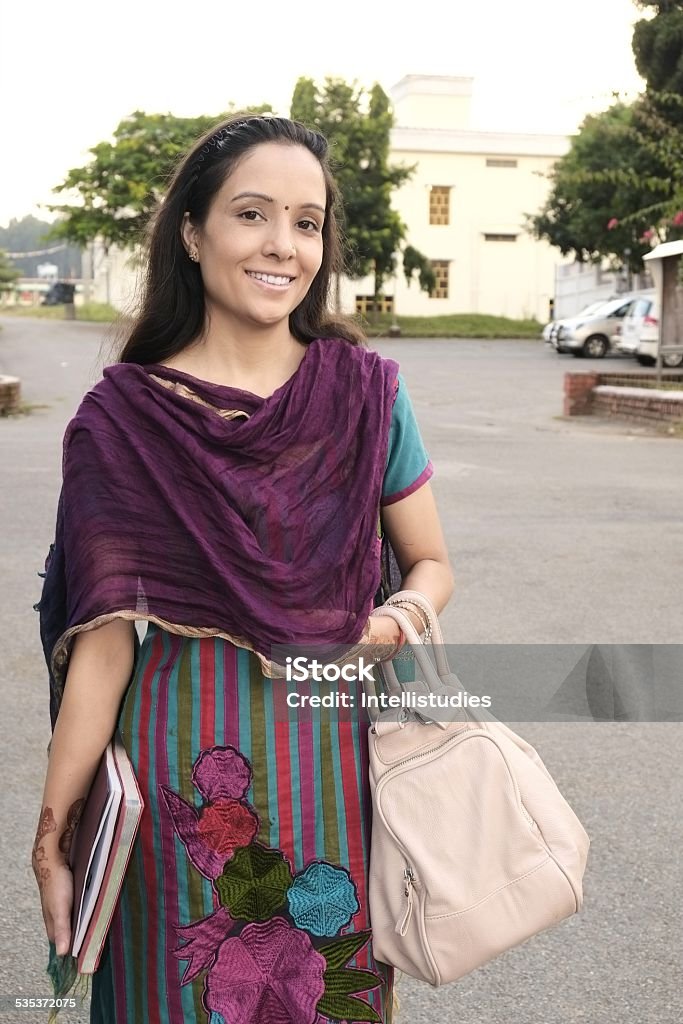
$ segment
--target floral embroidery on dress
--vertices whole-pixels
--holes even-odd
[[[353,916],[360,909],[355,888],[349,873],[346,869],[320,861],[311,864],[302,872],[296,876],[287,896],[290,912],[297,926],[305,929],[317,936],[334,936],[342,928],[348,924]]]
[[[193,765],[192,782],[206,802],[198,809],[163,784],[160,788],[174,827],[194,867],[212,883],[218,907],[202,920],[175,929],[181,944],[173,952],[175,957],[188,962],[180,983],[187,984],[205,972],[203,1001],[211,1024],[324,1024],[328,1021],[381,1022],[380,1014],[359,994],[378,988],[383,982],[377,973],[348,966],[370,940],[371,930],[340,934],[360,908],[356,888],[348,869],[318,859],[296,874],[284,852],[256,841],[261,819],[245,797],[253,778],[250,762],[232,746],[215,746],[201,752]]]

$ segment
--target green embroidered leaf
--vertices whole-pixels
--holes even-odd
[[[325,984],[325,993],[346,995],[357,994],[377,987],[381,984],[381,980],[374,972],[363,970],[345,968],[340,970],[326,970],[323,977]]]
[[[370,1005],[354,997],[329,995],[325,993],[318,1002],[316,1008],[319,1013],[340,1021],[352,1021],[359,1024],[364,1024],[369,1021],[373,1024],[382,1024],[382,1018]]]
[[[325,957],[328,969],[335,969],[343,966],[358,953],[370,938],[371,930],[351,933],[318,947],[318,952]]]
[[[267,920],[285,903],[287,889],[292,885],[291,868],[279,850],[266,848],[253,841],[249,846],[239,849],[231,860],[226,863],[222,873],[216,880],[216,886],[222,906],[226,907],[233,918],[241,918],[250,922]]]

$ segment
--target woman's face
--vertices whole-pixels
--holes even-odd
[[[286,319],[304,298],[321,265],[323,250],[322,231],[326,202],[325,180],[318,159],[303,146],[277,143],[260,143],[242,158],[214,198],[204,226],[199,228],[192,225],[187,214],[182,231],[185,248],[197,248],[208,310],[255,325],[269,326]]]

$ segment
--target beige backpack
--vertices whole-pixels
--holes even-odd
[[[483,709],[414,708],[417,696],[432,693],[455,705],[464,688],[449,668],[436,612],[423,595],[405,590],[374,611],[372,615],[389,615],[398,622],[414,652],[418,681],[401,685],[391,662],[380,665],[387,693],[401,699],[403,706],[370,712],[369,757],[373,812],[369,894],[374,956],[412,976],[436,986],[451,982],[582,909],[582,880],[589,847],[588,836],[533,747]],[[417,603],[431,624],[435,666],[407,615],[392,603],[403,600]],[[366,700],[374,693],[367,683]]]

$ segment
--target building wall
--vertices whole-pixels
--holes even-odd
[[[94,241],[83,252],[83,277],[85,301],[111,304],[116,309],[122,311],[130,309],[135,297],[138,278],[138,269],[135,256],[130,250],[124,250],[112,244],[106,253],[101,241]]]
[[[472,79],[407,75],[392,92],[397,124],[392,134],[392,158],[398,163],[417,166],[412,179],[394,193],[393,202],[407,227],[406,241],[432,260],[449,261],[448,298],[434,298],[420,291],[417,281],[408,286],[401,272],[384,289],[395,298],[395,313],[406,315],[433,315],[470,312],[548,320],[554,290],[555,267],[563,259],[547,243],[537,241],[524,230],[525,216],[539,211],[549,191],[548,172],[570,146],[567,137],[476,132],[469,129],[469,99]],[[450,187],[450,216],[448,225],[430,225],[429,198],[432,186]],[[373,281],[370,277],[361,282],[345,282],[342,292],[346,310],[353,309],[357,295],[372,295]]]
[[[572,317],[578,314],[590,304],[599,300],[607,301],[627,292],[647,291],[654,288],[654,283],[647,269],[641,274],[628,275],[623,271],[611,271],[606,263],[602,266],[576,262],[556,266],[554,320]]]

